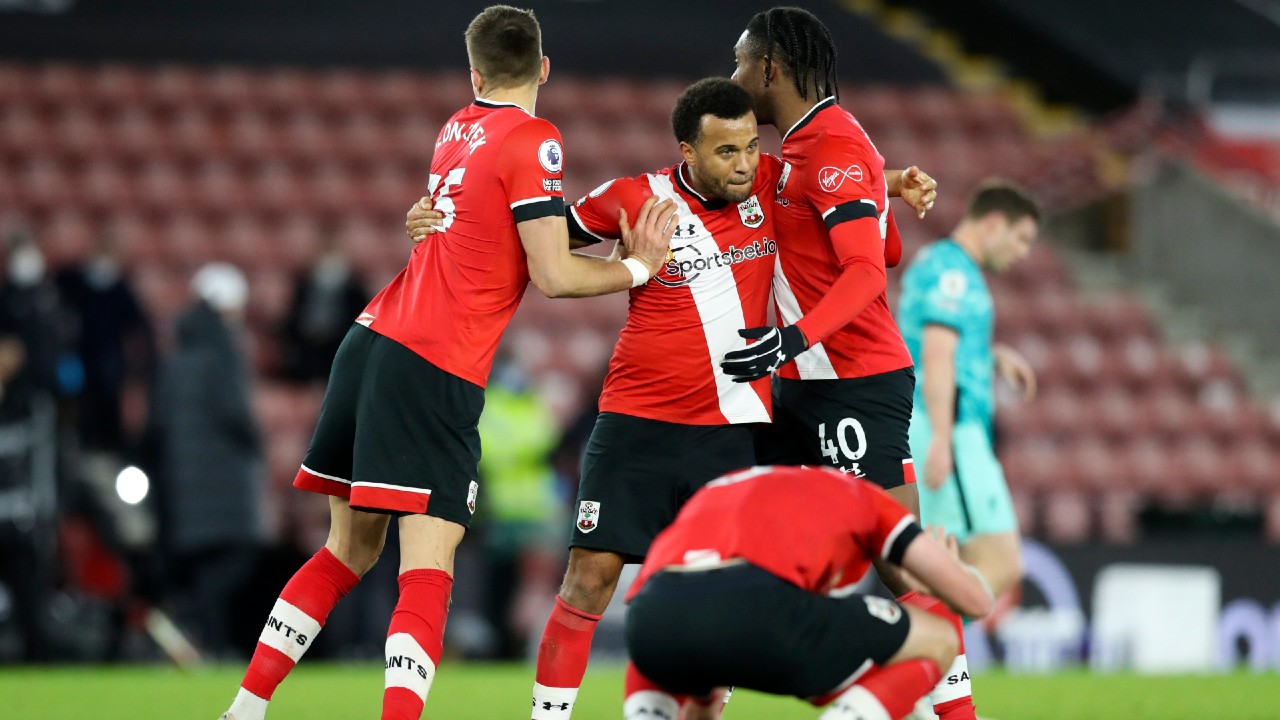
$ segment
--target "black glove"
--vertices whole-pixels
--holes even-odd
[[[747,382],[766,377],[807,349],[807,342],[799,328],[793,325],[779,328],[768,326],[738,330],[739,335],[745,339],[758,341],[743,349],[727,353],[721,363],[721,369],[727,374],[734,376],[734,382]]]

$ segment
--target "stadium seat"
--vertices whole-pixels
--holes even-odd
[[[1076,544],[1088,540],[1092,531],[1092,513],[1086,495],[1080,492],[1067,490],[1056,490],[1043,495],[1043,517],[1045,537],[1051,542],[1062,544]]]

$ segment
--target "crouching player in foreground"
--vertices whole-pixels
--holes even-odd
[[[975,569],[958,561],[954,540],[928,537],[905,508],[872,483],[827,468],[757,467],[715,479],[691,498],[672,525],[657,536],[630,594],[625,638],[635,667],[664,692],[669,717],[676,717],[681,701],[692,698],[685,717],[715,717],[711,699],[719,687],[734,686],[798,697],[827,708],[820,720],[894,720],[910,713],[916,701],[932,690],[957,653],[959,639],[952,623],[925,609],[851,591],[876,558],[899,566],[958,613],[975,618],[989,613],[995,600]]]

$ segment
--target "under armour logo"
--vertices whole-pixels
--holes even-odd
[[[780,349],[776,354],[776,358],[770,365],[768,369],[770,373],[776,372],[786,361],[786,356]]]
[[[819,183],[823,190],[833,192],[839,189],[846,179],[851,179],[855,182],[861,182],[863,178],[863,170],[857,165],[851,165],[844,169],[831,166],[823,167],[819,173]]]
[[[542,702],[542,709],[547,710],[558,709],[562,711],[567,711],[571,704],[567,702],[561,703],[552,703],[548,701]]]
[[[677,225],[672,237],[678,238],[691,237],[695,234],[696,228],[695,224],[691,223],[677,224]]]

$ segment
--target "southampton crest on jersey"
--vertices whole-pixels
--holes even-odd
[[[754,229],[761,226],[765,217],[757,197],[753,195],[745,201],[738,204],[738,208],[741,220],[744,226]]]
[[[580,502],[576,526],[579,531],[583,533],[590,533],[598,527],[601,503],[595,501],[585,500]]]

